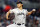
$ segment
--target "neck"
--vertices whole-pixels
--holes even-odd
[[[18,9],[22,10],[22,7],[21,7]]]

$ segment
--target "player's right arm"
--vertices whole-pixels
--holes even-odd
[[[6,18],[8,21],[8,17],[10,13],[10,12],[9,10],[6,14]]]

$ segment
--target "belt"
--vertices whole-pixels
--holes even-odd
[[[16,25],[20,25],[22,24],[18,24]]]
[[[18,25],[23,25],[25,23],[19,24],[21,23],[14,23]]]

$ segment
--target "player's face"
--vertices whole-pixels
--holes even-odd
[[[17,4],[18,9],[19,8],[24,4],[19,3],[20,4]]]

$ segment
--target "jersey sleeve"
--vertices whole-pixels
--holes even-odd
[[[10,13],[14,13],[14,11],[10,9],[10,11],[9,9]]]
[[[28,15],[28,11],[26,9],[26,15]]]

